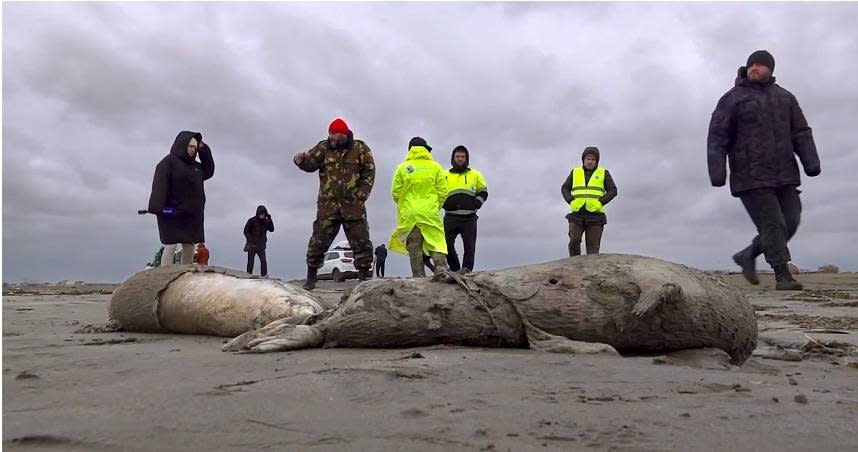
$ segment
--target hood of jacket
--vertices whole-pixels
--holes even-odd
[[[431,154],[429,150],[422,146],[412,146],[407,153],[406,160],[421,160],[419,159],[428,160],[432,160]]]
[[[593,154],[596,160],[596,165],[594,169],[598,168],[600,160],[600,152],[598,148],[593,146],[588,146],[583,152],[581,156],[582,164],[583,166],[584,158],[589,154]]]
[[[470,170],[469,165],[469,151],[465,146],[461,145],[453,149],[451,156],[451,167],[450,171],[456,173],[462,173],[466,172]],[[465,164],[460,167],[455,162],[455,156],[456,152],[464,152],[466,157]]]
[[[202,136],[199,132],[181,131],[175,139],[171,149],[170,154],[187,162],[194,162],[196,157],[192,157],[187,154],[187,149],[192,137],[197,139],[198,146],[202,140]]]

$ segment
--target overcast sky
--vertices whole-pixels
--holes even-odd
[[[601,251],[650,255],[705,269],[732,269],[731,254],[748,243],[756,231],[740,203],[727,189],[710,187],[706,165],[706,137],[711,111],[751,52],[765,47],[775,55],[777,82],[796,95],[812,128],[824,170],[819,178],[803,178],[803,223],[790,246],[795,263],[810,270],[831,262],[844,270],[858,270],[858,177],[858,76],[858,4],[573,4],[434,4],[4,3],[3,7],[2,232],[4,281],[77,279],[118,282],[142,268],[160,246],[154,217],[135,214],[147,205],[154,169],[180,130],[200,131],[212,148],[217,172],[205,185],[207,198],[205,227],[212,265],[244,268],[242,228],[259,203],[267,206],[277,226],[268,243],[270,274],[285,278],[302,278],[318,186],[318,175],[300,172],[290,158],[324,138],[330,121],[340,115],[372,149],[377,165],[376,184],[367,206],[373,243],[387,243],[395,224],[395,208],[389,193],[394,168],[404,157],[410,136],[426,137],[437,161],[447,168],[452,147],[462,143],[472,151],[471,164],[485,174],[491,196],[480,214],[476,267],[486,269],[552,260],[566,256],[568,210],[559,188],[587,145],[598,146],[620,192],[610,205]],[[405,275],[408,259],[392,254],[387,273]]]

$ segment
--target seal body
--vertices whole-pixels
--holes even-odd
[[[290,318],[297,322],[322,311],[322,305],[308,292],[275,279],[259,278],[245,273],[222,268],[191,265],[172,265],[148,270],[138,273],[127,280],[114,292],[109,305],[109,317],[118,323],[123,330],[145,332],[166,332],[233,337],[268,324],[278,319]]]
[[[491,272],[472,273],[466,276],[447,274],[448,282],[436,282],[426,279],[386,279],[362,283],[336,308],[296,326],[291,321],[279,321],[259,330],[246,333],[225,346],[225,350],[266,351],[287,350],[317,346],[332,347],[400,347],[442,344],[544,348],[555,351],[602,350],[607,348],[580,347],[581,343],[605,344],[623,353],[657,353],[695,348],[719,348],[730,354],[733,363],[743,363],[756,347],[757,327],[753,309],[739,290],[722,279],[682,265],[642,256],[601,254],[584,256]]]

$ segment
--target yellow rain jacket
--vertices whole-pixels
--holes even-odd
[[[391,190],[392,197],[397,206],[397,227],[390,240],[389,250],[403,254],[408,254],[405,244],[406,238],[416,225],[419,228],[424,239],[424,254],[435,252],[447,254],[446,240],[440,211],[447,194],[445,173],[441,166],[433,160],[429,151],[424,146],[413,146],[409,150],[405,161],[397,167],[393,180]]]

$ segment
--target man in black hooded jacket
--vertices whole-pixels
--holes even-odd
[[[204,189],[204,182],[213,176],[215,168],[211,150],[208,145],[202,141],[202,136],[199,132],[182,131],[176,137],[169,153],[156,166],[147,211],[156,215],[161,243],[165,245],[161,265],[171,265],[174,252],[178,243],[183,245],[182,264],[192,264],[195,243],[205,242],[204,231],[204,210],[206,199]],[[195,159],[199,156],[199,162]]]
[[[451,271],[471,272],[474,267],[478,217],[476,213],[483,205],[488,196],[487,185],[481,173],[475,169],[469,167],[469,151],[465,146],[459,145],[453,149],[451,157],[451,167],[445,174],[448,192],[443,207],[445,209],[444,226],[448,252],[447,261]],[[463,245],[463,257],[461,266],[455,248],[455,238],[461,234]]]
[[[802,285],[793,279],[786,266],[791,259],[787,243],[796,231],[800,221],[801,205],[798,187],[801,182],[799,169],[795,159],[797,154],[806,175],[813,177],[821,174],[820,162],[810,128],[794,95],[776,84],[772,75],[775,65],[773,56],[763,49],[750,54],[746,66],[740,67],[733,88],[720,99],[712,115],[709,128],[707,152],[710,181],[713,186],[720,187],[726,184],[727,178],[726,164],[729,160],[731,194],[739,197],[759,232],[748,247],[733,256],[733,260],[742,268],[744,276],[753,284],[759,283],[755,265],[756,258],[762,253],[775,272],[777,290],[802,290]]]
[[[600,152],[597,147],[586,147],[582,154],[582,166],[573,169],[561,187],[561,193],[565,200],[570,206],[571,213],[566,216],[569,223],[569,240],[568,251],[570,256],[580,256],[582,236],[586,235],[586,248],[587,254],[599,254],[602,234],[607,221],[604,211],[604,206],[617,196],[617,188],[609,172],[605,169],[599,166]]]
[[[266,256],[267,232],[274,232],[274,225],[271,216],[263,204],[257,207],[255,216],[248,219],[244,228],[244,235],[246,238],[246,243],[245,250],[248,254],[247,265],[247,272],[252,274],[255,260],[254,255],[259,256],[261,267],[261,276],[267,276],[267,260]]]

